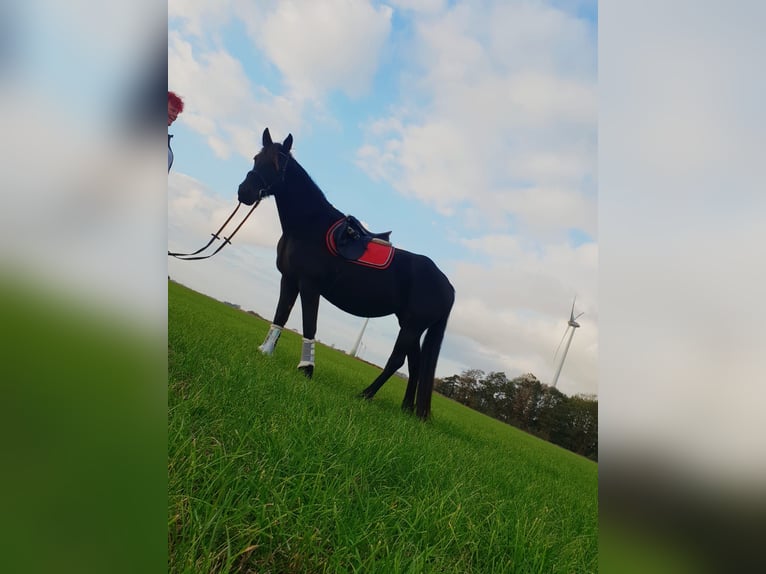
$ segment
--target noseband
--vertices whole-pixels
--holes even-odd
[[[208,255],[198,255],[210,247],[215,240],[220,238],[221,233],[234,216],[237,211],[242,204],[240,201],[235,208],[217,232],[213,233],[210,241],[200,249],[191,253],[181,253],[168,251],[168,255],[186,261],[207,259],[215,255],[223,249],[226,245],[231,243],[231,240],[262,200],[262,199],[268,195],[272,187],[278,183],[284,183],[286,174],[287,163],[289,163],[290,155],[280,151],[279,154],[285,156],[286,160],[279,172],[281,176],[275,180],[271,184],[267,184],[264,178],[258,173],[254,171],[255,175],[257,175],[266,186],[258,190],[257,200],[249,211],[229,237],[224,237],[223,242],[214,252]]]

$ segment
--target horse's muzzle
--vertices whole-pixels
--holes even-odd
[[[255,201],[255,193],[250,189],[245,188],[243,184],[241,184],[238,189],[238,200],[242,203],[246,205],[252,205]]]

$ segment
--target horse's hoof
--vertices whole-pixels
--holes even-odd
[[[401,410],[405,413],[408,414],[413,414],[414,412],[414,405],[412,405],[402,404]]]
[[[358,398],[366,400],[372,400],[373,396],[369,394],[365,391],[363,391],[358,394]]]
[[[309,379],[313,377],[314,366],[312,365],[307,365],[303,366],[299,366],[298,369],[300,371]]]

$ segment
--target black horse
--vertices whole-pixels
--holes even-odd
[[[332,244],[330,230],[345,222],[345,215],[328,202],[324,194],[290,153],[293,139],[291,134],[281,143],[273,143],[268,128],[263,131],[263,148],[254,158],[254,166],[238,188],[238,199],[249,206],[264,196],[275,196],[283,234],[277,245],[277,268],[282,273],[280,296],[272,324],[264,343],[258,348],[264,353],[271,354],[299,294],[301,299],[303,326],[303,350],[298,368],[311,378],[314,366],[314,344],[320,295],[342,310],[360,317],[378,317],[394,314],[398,319],[400,330],[392,352],[382,372],[360,395],[370,400],[393,373],[403,365],[406,356],[410,375],[401,408],[426,420],[430,415],[430,404],[437,361],[455,294],[449,281],[429,257],[390,247],[386,257],[370,265],[343,258]],[[359,235],[359,227],[349,233]]]

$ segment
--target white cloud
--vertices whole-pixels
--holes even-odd
[[[323,95],[337,89],[355,97],[367,90],[377,67],[379,55],[390,31],[391,8],[385,6],[375,7],[369,3],[345,1],[254,3],[237,1],[217,2],[197,0],[193,2],[170,2],[169,15],[178,26],[169,32],[169,86],[184,98],[187,108],[178,120],[204,136],[216,156],[224,160],[235,154],[250,159],[259,148],[261,131],[267,126],[276,132],[299,132],[307,117],[332,123],[323,107]],[[289,89],[285,93],[275,94],[251,81],[241,60],[226,49],[221,38],[223,27],[234,17],[240,17],[248,28],[253,42],[280,72]],[[260,57],[254,48],[252,57]]]
[[[268,126],[278,132],[299,128],[303,111],[302,105],[284,96],[276,96],[252,83],[239,60],[221,48],[196,48],[177,31],[171,31],[169,35],[168,63],[169,67],[169,86],[185,99],[185,109],[177,121],[206,137],[207,142],[217,157],[226,159],[236,154],[250,160],[261,147],[260,140],[263,128]]]
[[[284,0],[267,7],[249,2],[238,2],[238,9],[254,42],[280,71],[293,94],[300,99],[314,100],[331,91],[340,90],[351,96],[359,96],[366,91],[376,70],[380,53],[391,29],[392,8],[384,5],[374,6],[373,2],[354,0]]]
[[[181,29],[185,35],[205,38],[212,32],[214,33],[232,17],[232,0],[168,0],[168,19],[172,22],[175,18],[181,22]]]
[[[537,127],[559,123],[565,125],[569,123],[585,127],[594,127],[597,114],[595,84],[561,78],[549,73],[521,73],[509,77],[507,81],[508,100],[506,106],[515,113],[510,114],[511,118],[518,120],[519,124],[533,127]]]
[[[597,230],[597,208],[595,199],[586,197],[580,191],[558,187],[537,187],[505,193],[500,193],[494,198],[483,198],[482,206],[488,210],[495,209],[514,214],[519,220],[518,229],[520,233],[531,235],[541,240],[558,239],[565,237],[568,230],[574,228],[580,229],[595,238]]]
[[[443,10],[446,4],[446,0],[390,0],[389,3],[396,8],[407,11],[408,10],[416,12],[431,13],[437,13]]]
[[[401,106],[389,116],[372,119],[367,127],[367,140],[357,155],[358,164],[373,178],[386,180],[402,194],[416,198],[448,215],[476,208],[496,226],[511,216],[521,220],[528,231],[545,234],[557,226],[578,227],[595,236],[596,83],[593,30],[577,18],[543,5],[510,2],[489,4],[479,11],[471,2],[461,2],[437,17],[422,18],[415,27],[410,74],[416,91],[409,105]]]
[[[581,182],[585,174],[592,174],[595,162],[591,150],[584,150],[575,148],[560,151],[555,149],[519,150],[519,153],[508,159],[505,167],[506,177],[522,181],[534,182],[538,184],[563,184],[575,187]]]
[[[532,250],[516,236],[495,234],[461,242],[487,262],[456,262],[449,277],[456,289],[457,297],[449,330],[452,336],[461,336],[479,345],[485,357],[497,366],[473,365],[469,367],[504,369],[513,372],[533,372],[545,382],[549,382],[554,367],[553,355],[566,326],[573,297],[577,295],[576,312],[584,312],[558,386],[566,393],[597,392],[596,363],[598,349],[597,270],[597,247],[593,242],[576,247],[563,244],[552,244],[542,250]]]
[[[483,357],[482,364],[468,364],[467,367],[502,371],[512,377],[530,371],[545,383],[550,383],[555,369],[554,354],[566,327],[570,308],[565,304],[560,305],[558,316],[550,317],[512,309],[510,305],[502,306],[479,296],[458,300],[451,314],[448,338],[460,338],[470,360],[475,360],[477,355]],[[598,347],[596,326],[584,316],[577,320],[582,325],[575,335],[557,388],[568,394],[597,392],[596,366]],[[483,281],[496,281],[497,277],[489,277],[485,275]],[[513,285],[506,285],[506,289],[513,290]]]

